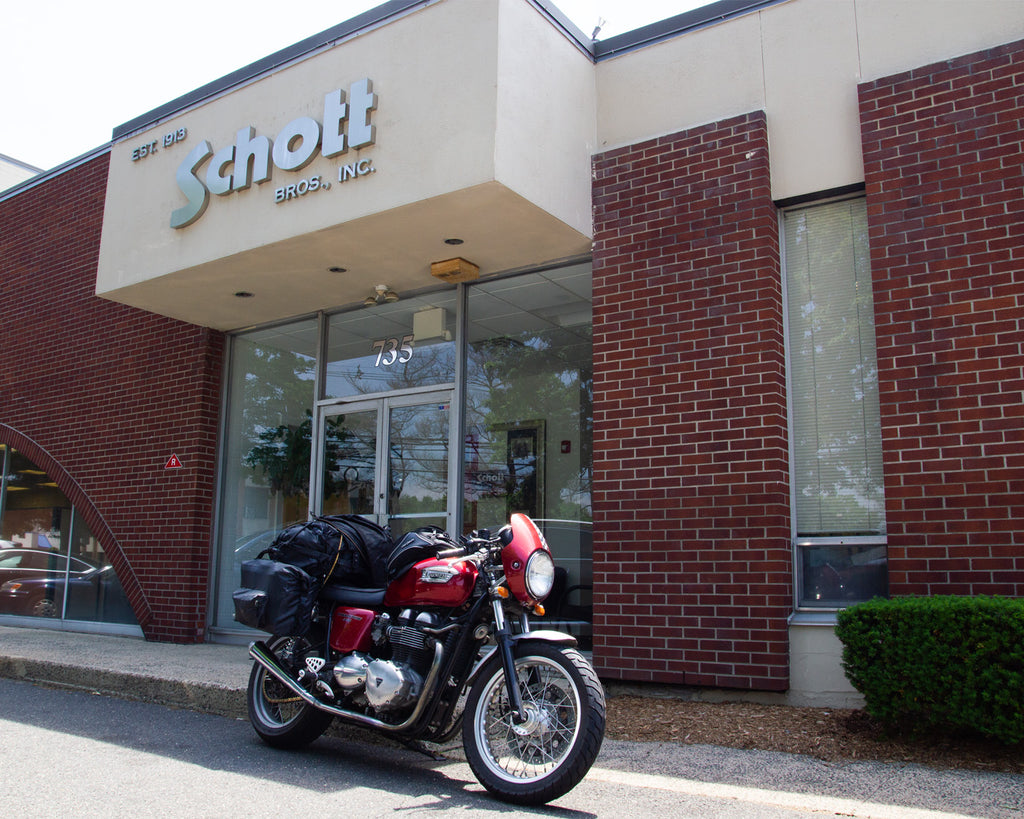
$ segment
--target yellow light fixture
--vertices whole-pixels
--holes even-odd
[[[431,274],[436,278],[449,283],[457,283],[475,280],[479,278],[480,266],[460,257],[431,263]]]

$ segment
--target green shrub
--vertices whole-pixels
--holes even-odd
[[[925,597],[885,600],[877,599],[839,611],[836,632],[843,645],[843,667],[850,682],[865,698],[867,712],[890,727],[919,732],[932,729],[973,731],[1011,745],[1024,742],[1024,600],[986,597]]]

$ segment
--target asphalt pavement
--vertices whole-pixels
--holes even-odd
[[[1024,775],[939,769],[914,764],[865,761],[833,763],[798,755],[703,746],[606,740],[588,779],[627,788],[653,789],[682,796],[735,800],[751,806],[751,817],[767,806],[803,810],[824,815],[910,819],[953,819],[957,817],[1020,818],[1024,813]],[[56,686],[245,720],[245,690],[251,665],[246,646],[213,644],[177,645],[102,635],[0,626],[0,676],[47,686]],[[457,759],[461,751],[455,745],[443,753]]]

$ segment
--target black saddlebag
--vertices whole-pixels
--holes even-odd
[[[283,636],[301,636],[308,631],[311,621],[312,610],[321,584],[300,567],[272,560],[252,559],[242,563],[241,570],[242,587],[233,592],[235,620],[247,626]]]

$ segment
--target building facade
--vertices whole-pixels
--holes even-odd
[[[604,678],[787,693],[793,702],[849,701],[832,626],[836,609],[879,594],[1024,594],[1024,352],[1022,348],[1024,17],[1012,0],[934,3],[923,0],[727,0],[604,42],[591,43],[544,0],[395,0],[115,129],[112,144],[0,194],[0,295],[8,338],[0,353],[0,581],[0,621],[103,630],[177,642],[247,639],[230,615],[239,566],[287,522],[326,512],[364,513],[400,532],[427,523],[465,531],[525,510],[540,521],[562,567],[551,615],[581,637]]]

